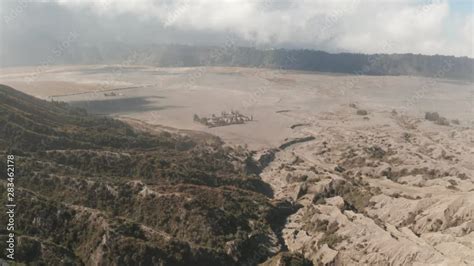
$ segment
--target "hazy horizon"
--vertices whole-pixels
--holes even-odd
[[[259,49],[304,49],[317,50],[333,53],[398,54],[448,55],[474,57],[472,36],[474,16],[472,1],[385,1],[381,3],[359,0],[337,1],[218,1],[153,1],[143,0],[134,2],[105,0],[101,1],[63,1],[51,0],[38,2],[26,1],[4,1],[0,10],[1,19],[0,32],[1,43],[0,60],[8,65],[23,65],[59,49],[67,49],[69,53],[81,53],[84,46],[106,51],[118,43],[128,47],[175,44],[195,46],[224,46],[231,40],[235,46],[252,47]]]

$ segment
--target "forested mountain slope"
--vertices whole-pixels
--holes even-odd
[[[201,134],[197,137],[190,133],[176,133],[138,130],[123,122],[109,118],[94,116],[60,103],[53,103],[36,99],[1,84],[0,89],[0,148],[3,154],[15,154],[16,173],[15,182],[16,202],[17,262],[45,265],[214,265],[252,265],[265,260],[280,251],[281,247],[277,234],[278,227],[288,210],[287,205],[271,201],[271,188],[256,175],[250,172],[253,163],[245,150],[235,150],[223,147],[219,139]],[[6,230],[2,227],[1,249],[5,251]],[[0,224],[6,224],[6,215],[0,215]],[[0,198],[6,200],[6,190],[2,188]],[[5,157],[0,161],[1,169],[5,169]],[[5,212],[3,203],[0,212]],[[2,187],[7,183],[2,179]]]
[[[109,64],[132,65],[151,65],[163,67],[181,67],[214,66],[273,68],[282,69],[312,71],[358,75],[403,75],[433,77],[445,79],[474,80],[474,59],[466,57],[460,57],[437,55],[405,54],[369,54],[347,53],[328,53],[323,51],[303,49],[261,49],[250,47],[240,47],[231,42],[221,46],[154,45],[128,45],[120,43],[108,43],[103,45],[87,46],[73,45],[63,52],[61,57],[54,58],[54,62],[37,61],[37,55],[25,56],[32,52],[21,50],[22,55],[14,51],[5,55],[0,65],[5,66],[37,65],[41,66],[55,64]],[[17,60],[24,57],[22,61]]]

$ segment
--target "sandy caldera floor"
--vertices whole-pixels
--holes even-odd
[[[44,68],[17,68],[1,69],[0,82],[41,98],[66,101],[94,112],[138,119],[151,123],[185,129],[205,131],[219,136],[230,145],[248,145],[249,149],[256,150],[255,158],[260,160],[264,168],[260,176],[274,188],[275,198],[289,202],[299,209],[287,219],[282,235],[289,250],[301,252],[315,263],[333,263],[344,265],[474,265],[474,173],[473,84],[457,81],[412,77],[339,75],[279,70],[240,68],[160,68],[145,66],[56,66]],[[242,125],[208,128],[193,122],[193,113],[202,116],[234,110],[254,116],[254,121]],[[449,126],[436,124],[423,118],[426,111],[436,111],[450,122]],[[279,146],[296,139],[307,141],[291,145]],[[356,113],[362,110],[368,111],[365,116]]]
[[[70,102],[75,105],[82,106],[93,112],[136,118],[151,123],[180,128],[205,131],[218,135],[230,144],[248,144],[251,149],[269,148],[277,145],[292,135],[291,125],[301,123],[319,113],[335,111],[341,106],[351,103],[356,103],[371,111],[394,109],[421,118],[426,111],[436,111],[450,119],[460,119],[472,125],[474,91],[473,84],[456,81],[415,77],[371,76],[327,74],[281,70],[246,68],[197,67],[193,68],[160,68],[147,66],[109,65],[94,65],[92,66],[65,66],[6,68],[0,69],[0,82],[38,97]],[[252,116],[256,121],[242,125],[234,125],[210,129],[193,122],[193,114],[208,116],[233,109]],[[117,96],[104,96],[113,91]]]

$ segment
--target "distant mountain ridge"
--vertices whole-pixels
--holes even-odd
[[[460,57],[436,55],[398,54],[372,54],[340,53],[334,54],[321,51],[304,49],[298,50],[279,49],[265,50],[247,47],[237,47],[231,43],[221,47],[213,46],[160,45],[134,46],[114,43],[100,46],[93,45],[87,46],[72,45],[66,48],[57,56],[41,57],[37,54],[27,57],[4,54],[1,62],[2,66],[54,64],[143,64],[167,67],[225,66],[234,67],[260,67],[350,74],[357,75],[408,75],[474,81],[474,59],[466,57]]]

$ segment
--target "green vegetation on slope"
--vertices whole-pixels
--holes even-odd
[[[72,108],[62,103],[53,103],[37,99],[0,84],[0,149],[3,154],[12,153],[16,155],[17,229],[18,238],[17,257],[19,262],[46,265],[87,265],[93,262],[105,265],[219,265],[253,264],[262,262],[280,248],[273,229],[273,217],[279,217],[279,209],[268,200],[272,190],[255,175],[248,175],[245,167],[249,156],[225,147],[218,141],[199,141],[183,134],[157,133],[140,131],[121,121],[89,115],[85,111]],[[5,231],[0,231],[0,248],[4,250]],[[6,215],[1,215],[0,224],[6,224]],[[4,188],[0,198],[6,199]],[[5,163],[3,159],[0,167],[5,170]],[[0,212],[5,212],[3,203]]]

